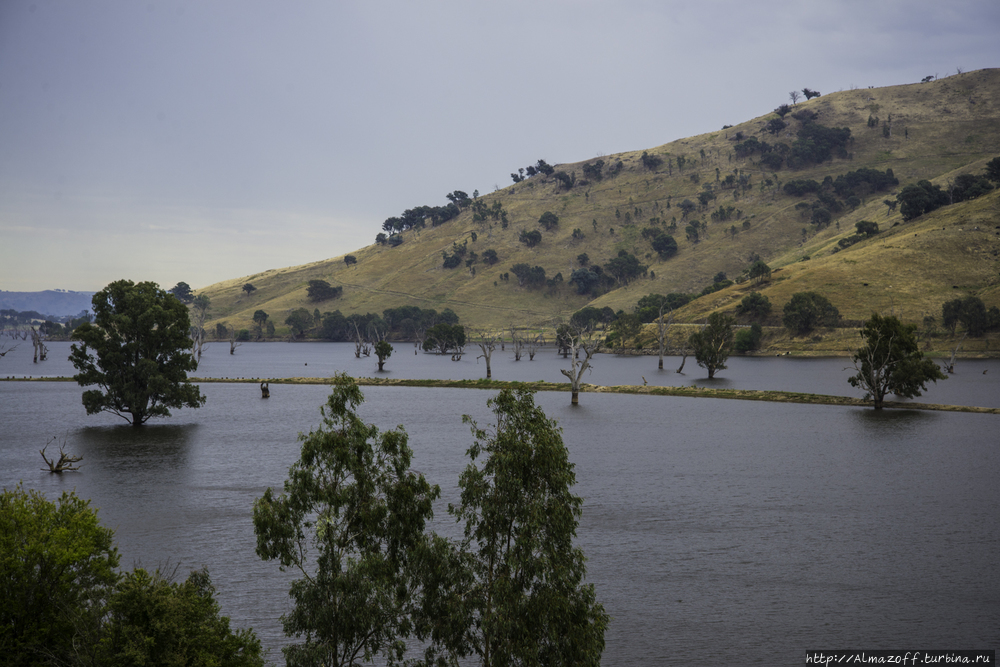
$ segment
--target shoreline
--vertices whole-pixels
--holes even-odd
[[[872,402],[852,397],[769,390],[723,389],[696,387],[677,387],[626,385],[603,386],[581,383],[580,393],[608,393],[691,398],[706,398],[856,407],[872,409]],[[533,391],[548,391],[571,392],[571,383],[502,381],[481,379],[473,380],[440,380],[355,377],[354,381],[360,386],[385,387],[441,388],[497,390],[505,388],[521,388]],[[204,378],[190,377],[189,381],[196,384],[257,384],[263,382],[276,385],[287,384],[332,385],[335,378]],[[885,401],[884,410],[913,410],[959,412],[1000,415],[1000,408],[891,401]],[[74,382],[73,377],[53,377],[0,378],[4,382]]]

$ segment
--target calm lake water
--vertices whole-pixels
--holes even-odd
[[[570,407],[568,393],[539,393],[535,400],[560,424],[578,476],[575,492],[586,499],[577,541],[588,556],[588,577],[612,618],[603,664],[802,664],[806,649],[996,648],[1000,641],[1000,509],[999,416],[919,411],[898,411],[701,399],[582,394],[579,408]],[[328,386],[274,385],[266,402],[254,384],[202,384],[208,403],[135,431],[112,415],[86,416],[75,383],[0,383],[0,482],[7,489],[21,481],[54,497],[65,488],[91,499],[104,523],[115,528],[124,565],[209,567],[223,610],[237,626],[254,628],[279,663],[289,578],[256,557],[250,505],[268,486],[280,487],[298,454],[297,434],[317,427]],[[472,438],[462,413],[488,424],[487,390],[368,388],[361,416],[385,429],[402,423],[410,435],[415,467],[443,489],[434,527],[439,533],[459,534],[445,507],[458,499],[457,480]],[[339,369],[358,376],[375,376],[375,359],[354,359],[353,346],[341,344],[246,344],[230,356],[226,345],[211,346],[196,375],[208,377],[327,377]],[[846,383],[845,359],[734,358],[713,386],[860,395]],[[588,382],[601,384],[710,384],[691,358],[682,376],[673,372],[680,360],[667,359],[665,372],[656,371],[656,358],[598,356]],[[956,375],[931,387],[918,401],[1000,406],[1000,364],[994,361],[959,361]],[[389,377],[477,378],[486,373],[471,353],[457,363],[398,345],[387,365]],[[515,363],[509,350],[494,353],[494,378],[559,381],[565,363],[550,349]],[[53,344],[50,360],[33,366],[24,346],[0,361],[0,375],[72,375],[67,344]],[[41,472],[38,450],[53,436],[84,460],[82,472],[57,476]]]

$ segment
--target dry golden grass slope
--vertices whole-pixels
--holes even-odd
[[[821,125],[851,129],[850,159],[835,159],[801,170],[766,171],[753,158],[738,160],[732,152],[737,132],[771,143],[791,144],[801,123],[788,117],[789,127],[776,137],[763,131],[771,112],[726,129],[653,147],[648,152],[665,160],[655,171],[643,167],[640,150],[603,157],[607,169],[621,159],[621,173],[588,183],[583,176],[583,163],[553,165],[577,178],[576,186],[566,191],[557,180],[540,175],[482,196],[488,205],[499,199],[511,220],[506,230],[497,223],[473,223],[471,210],[438,227],[403,232],[403,244],[395,248],[372,245],[353,251],[358,264],[346,267],[343,257],[236,278],[198,290],[212,299],[211,320],[249,329],[254,310],[266,310],[282,334],[285,317],[296,307],[343,312],[377,312],[402,305],[454,310],[465,324],[480,327],[552,327],[585,305],[630,310],[645,293],[700,292],[719,270],[736,277],[757,254],[777,270],[764,290],[778,311],[794,292],[815,290],[828,296],[848,319],[864,319],[872,310],[893,311],[912,322],[939,311],[942,301],[967,294],[979,295],[989,305],[1000,305],[998,289],[1000,202],[997,192],[974,202],[946,208],[905,224],[881,202],[895,193],[877,193],[818,233],[794,206],[803,199],[784,195],[780,184],[795,179],[821,179],[864,167],[893,170],[902,187],[923,178],[942,185],[960,173],[980,173],[986,162],[1000,154],[1000,68],[965,73],[928,83],[840,91],[796,105],[815,112]],[[550,278],[559,272],[567,281],[583,252],[595,263],[603,263],[623,249],[634,254],[651,269],[649,276],[591,301],[566,284],[556,289],[527,290],[498,277],[516,263],[542,266]],[[738,169],[752,177],[753,189],[734,200],[734,189],[717,189],[718,199],[683,222],[676,204]],[[714,309],[732,309],[750,286],[745,284],[699,299],[678,313],[678,321],[696,322]],[[676,217],[679,253],[662,262],[640,234],[653,217],[661,219],[661,229]],[[501,258],[497,265],[443,269],[441,255],[457,242],[480,254],[493,248]],[[838,239],[853,233],[855,221],[875,220],[884,232],[875,238],[834,254]],[[345,288],[342,298],[313,304],[306,297],[309,279],[322,279]],[[708,222],[707,234],[695,245],[685,239],[683,229],[692,218]],[[740,221],[711,222],[709,212],[720,205],[739,208]],[[541,230],[543,242],[531,250],[517,240],[520,230]],[[537,220],[547,210],[560,216],[557,230],[543,231]],[[886,121],[891,114],[892,136],[867,124],[870,114]],[[447,204],[444,193],[432,193],[413,206]],[[248,298],[240,288],[249,281],[258,289]],[[678,169],[677,157],[685,157],[685,169]],[[583,239],[573,239],[575,228],[583,232]],[[727,233],[735,223],[738,234]]]

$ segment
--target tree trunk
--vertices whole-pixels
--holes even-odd
[[[578,405],[578,389],[573,387],[571,401],[571,405]]]
[[[663,370],[663,360],[662,355],[659,359],[658,368],[659,370]]]

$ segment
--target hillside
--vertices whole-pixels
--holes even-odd
[[[282,336],[286,316],[297,307],[346,314],[372,312],[405,305],[454,310],[465,324],[477,327],[553,327],[585,305],[630,310],[645,293],[700,292],[719,271],[734,279],[758,256],[777,270],[763,290],[779,310],[793,292],[814,290],[826,294],[848,320],[864,319],[874,309],[891,310],[914,322],[939,311],[942,301],[969,294],[999,306],[998,263],[1000,204],[997,193],[903,222],[899,207],[891,211],[882,201],[893,198],[905,186],[923,178],[944,186],[961,174],[981,174],[986,163],[1000,154],[1000,68],[959,74],[932,82],[836,92],[796,104],[778,129],[773,112],[722,130],[653,147],[570,164],[554,164],[555,175],[538,174],[479,198],[489,210],[499,202],[510,224],[491,219],[475,220],[472,206],[442,224],[409,229],[390,236],[402,240],[398,246],[374,244],[352,252],[358,263],[348,266],[342,257],[235,278],[197,291],[211,298],[210,320],[250,329],[255,310],[266,310]],[[782,187],[792,180],[835,178],[857,169],[891,170],[899,184],[885,191],[864,192],[825,226],[811,223],[807,207],[816,197],[789,196]],[[745,152],[751,137],[794,156],[810,125],[851,130],[843,151],[817,164],[799,160],[795,167],[768,168],[762,151]],[[580,295],[568,281],[584,252],[593,264],[605,264],[623,250],[636,256],[649,272],[624,286],[616,285],[600,296]],[[750,287],[746,282],[699,299],[677,313],[677,321],[695,322],[713,310],[733,307]],[[543,268],[548,279],[561,273],[562,281],[534,289],[520,286],[510,267],[520,263]],[[344,287],[342,297],[317,303],[307,300],[307,283],[314,278]],[[858,220],[876,221],[883,233],[840,251],[837,241],[853,234]],[[677,255],[661,260],[642,231],[653,229],[676,238]],[[443,267],[443,253],[452,253],[456,243],[479,256],[471,266]],[[530,248],[518,239],[521,232],[541,232],[541,243]],[[558,215],[558,224],[549,231],[538,222],[545,211]],[[487,248],[495,251],[500,261],[489,267],[482,259]],[[697,241],[684,232],[695,220],[699,222]],[[685,216],[679,205],[686,199],[697,205]],[[258,289],[248,296],[240,288],[249,281]],[[444,195],[427,195],[434,205],[445,204]],[[599,179],[594,177],[597,160],[604,160]],[[557,172],[564,172],[572,184],[560,182]],[[697,198],[709,191],[704,206]]]

